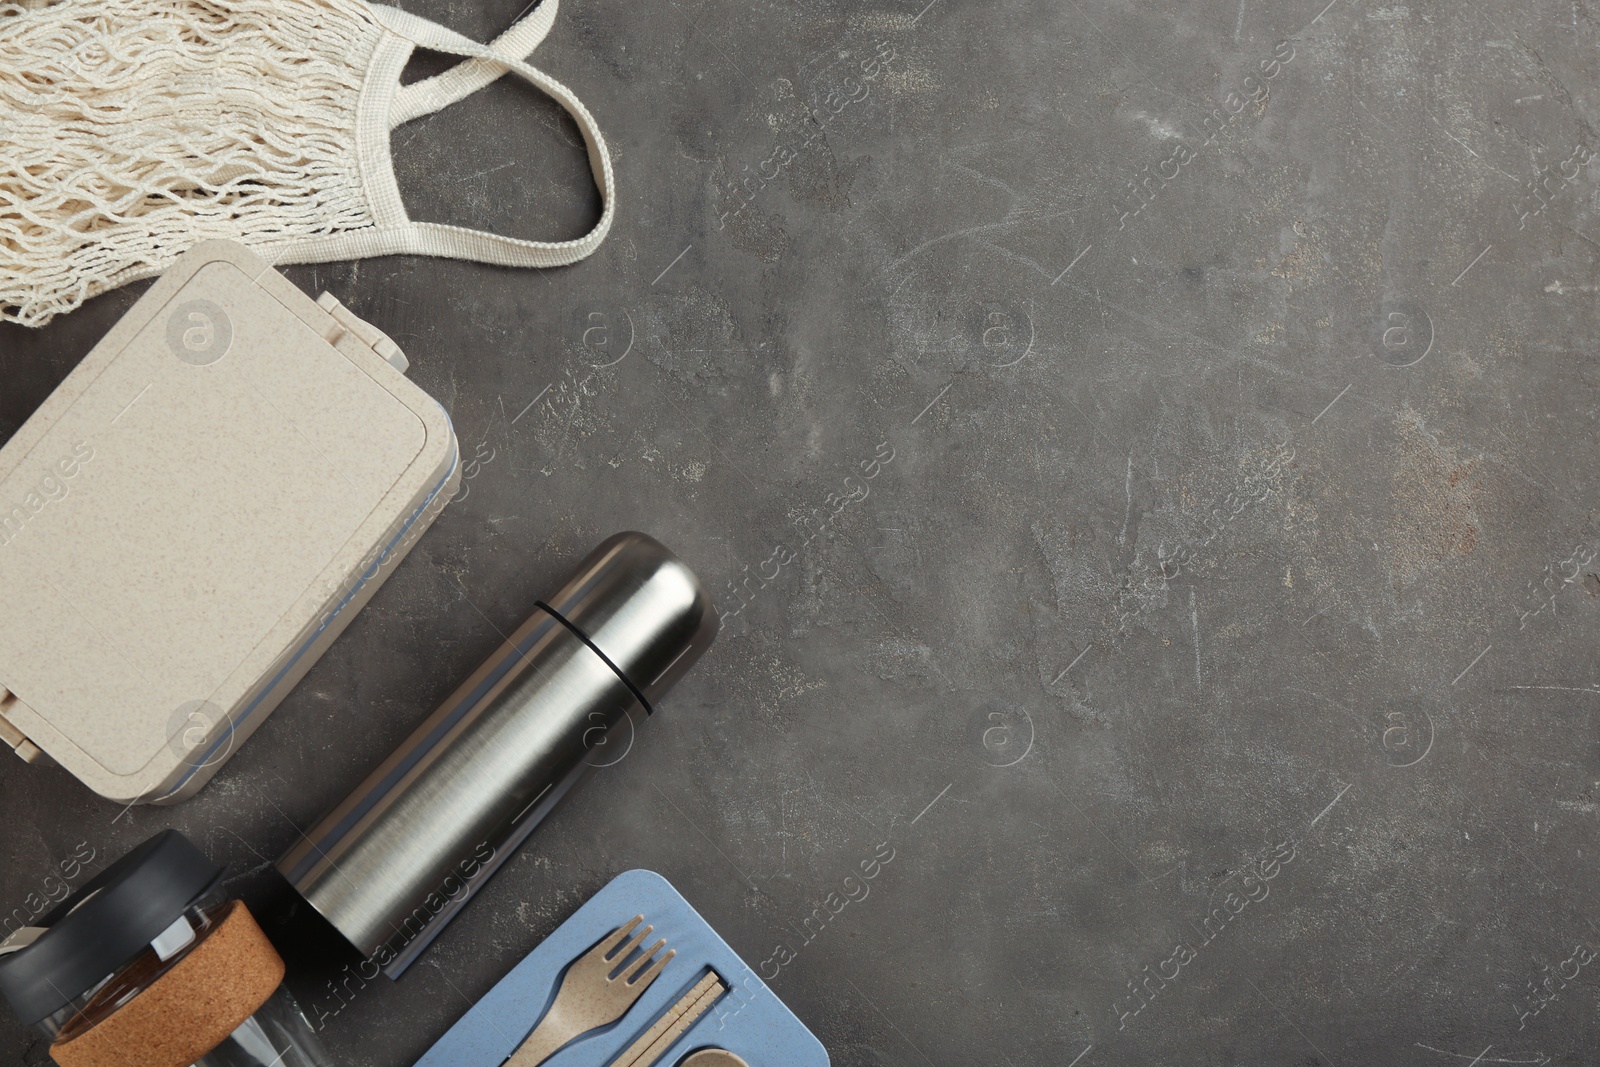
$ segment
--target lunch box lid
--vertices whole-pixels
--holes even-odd
[[[458,462],[455,436],[443,409],[403,375],[404,357],[390,340],[327,297],[315,302],[249,251],[230,242],[207,242],[190,251],[139,300],[0,452],[0,716],[32,744],[104,796],[126,803],[158,798],[229,756],[283,693],[264,699],[287,668],[305,669],[304,654],[355,588],[375,576],[386,545],[442,489]]]

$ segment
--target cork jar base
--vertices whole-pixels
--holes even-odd
[[[50,1055],[62,1067],[126,1067],[132,1061],[144,1067],[186,1067],[216,1047],[266,1002],[282,981],[286,965],[242,902],[230,902],[215,928],[181,960],[113,1014],[82,1033],[52,1045]]]

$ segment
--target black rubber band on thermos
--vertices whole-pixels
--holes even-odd
[[[559,622],[590,649],[605,663],[636,698],[648,716],[653,714],[653,708],[642,692],[624,672],[579,628],[544,601],[535,601],[535,606],[544,611]]]

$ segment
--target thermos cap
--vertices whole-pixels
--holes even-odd
[[[542,605],[574,628],[643,698],[648,711],[699,658],[711,644],[718,630],[718,618],[707,593],[693,572],[659,542],[644,533],[629,531],[610,536],[581,562],[569,580]]]

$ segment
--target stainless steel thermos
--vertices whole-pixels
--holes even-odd
[[[708,595],[690,569],[650,536],[631,532],[611,536],[584,560],[573,575],[382,764],[278,862],[278,868],[309,903],[388,976],[396,979],[586,772],[622,759],[633,740],[633,729],[712,643],[718,620]]]

